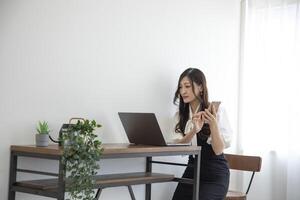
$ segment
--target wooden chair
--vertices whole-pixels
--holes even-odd
[[[255,156],[236,155],[232,154],[225,154],[225,158],[227,159],[229,166],[230,169],[234,170],[247,171],[252,172],[252,175],[248,185],[248,187],[245,193],[241,191],[235,191],[229,190],[226,196],[225,200],[246,200],[248,194],[255,172],[259,172],[261,168],[261,165],[262,161],[261,157]]]

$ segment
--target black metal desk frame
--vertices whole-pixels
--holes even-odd
[[[50,197],[60,200],[65,200],[65,182],[64,171],[65,169],[61,161],[62,152],[60,148],[56,152],[47,153],[46,151],[40,152],[39,151],[21,150],[23,148],[35,149],[35,146],[16,146],[12,145],[10,153],[10,162],[9,183],[8,200],[16,200],[16,192],[21,192]],[[162,156],[194,155],[197,161],[193,163],[195,179],[190,180],[175,177],[173,181],[177,182],[181,182],[189,184],[193,184],[193,200],[198,200],[199,196],[199,186],[201,151],[201,147],[186,147],[182,146],[170,147],[159,147],[149,146],[133,149],[135,151],[128,151],[128,144],[104,144],[104,151],[101,159],[129,158],[146,157],[146,167],[145,172],[152,172],[152,164],[161,164],[183,166],[187,166],[187,164],[157,161],[152,160],[153,157]],[[16,185],[17,181],[17,172],[46,175],[58,177],[58,190],[52,191],[39,191],[31,188],[27,188]],[[43,172],[18,168],[18,157],[27,157],[47,159],[54,160],[58,160],[59,164],[59,169],[58,173]],[[151,200],[151,184],[146,184],[145,200]],[[115,146],[120,145],[120,150],[110,149],[110,145]]]

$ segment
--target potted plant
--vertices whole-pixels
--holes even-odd
[[[62,161],[66,169],[66,190],[69,194],[70,198],[76,200],[80,199],[87,200],[94,200],[94,193],[93,186],[95,181],[94,176],[99,168],[98,162],[100,158],[102,151],[101,142],[97,139],[97,135],[93,133],[96,128],[101,127],[101,125],[97,124],[95,120],[90,121],[88,120],[78,120],[76,124],[70,125],[67,130],[63,132],[61,138],[63,146],[63,152]]]
[[[48,124],[46,121],[40,122],[42,121],[39,121],[37,126],[36,129],[38,133],[35,136],[36,142],[36,146],[40,147],[44,147],[48,146],[49,142],[49,132],[50,132]]]

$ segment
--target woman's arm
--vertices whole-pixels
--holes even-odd
[[[200,112],[195,114],[194,113],[192,120],[193,126],[192,130],[187,133],[180,139],[175,140],[176,143],[190,143],[193,138],[202,128],[204,124],[204,117],[202,113]]]
[[[190,143],[192,139],[197,132],[196,132],[192,130],[186,134],[185,133],[185,137],[184,135],[181,139],[177,139],[176,138],[175,143]]]

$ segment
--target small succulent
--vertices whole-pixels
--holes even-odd
[[[48,126],[48,122],[44,121],[43,122],[39,121],[38,124],[37,128],[36,129],[39,134],[48,134],[50,131]]]

